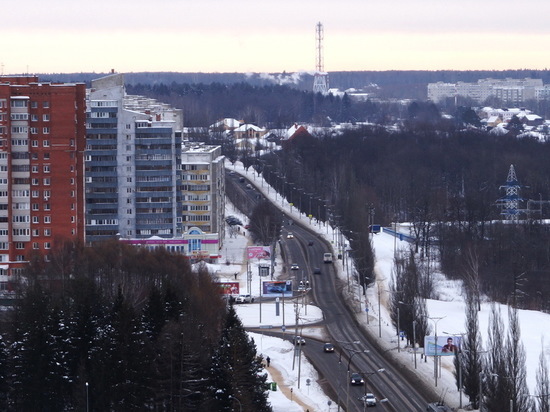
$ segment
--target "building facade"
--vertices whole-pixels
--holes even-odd
[[[217,258],[214,254],[218,253],[225,235],[225,190],[224,157],[221,152],[221,146],[195,144],[183,148],[182,155],[182,185],[181,190],[183,235],[184,239],[188,240],[187,255],[192,256],[202,251],[208,251],[211,259]],[[217,246],[211,243],[216,238]]]
[[[113,74],[93,81],[87,97],[86,194],[86,240],[90,243],[115,237],[140,239],[155,236],[166,238],[182,236],[181,210],[181,145],[183,122],[182,111],[145,97],[126,95],[123,74]]]
[[[18,275],[34,253],[39,254],[46,260],[50,260],[54,241],[69,239],[84,241],[84,188],[85,104],[86,89],[84,84],[62,84],[40,83],[36,76],[11,77],[2,76],[0,83],[0,290],[8,287],[9,275]]]

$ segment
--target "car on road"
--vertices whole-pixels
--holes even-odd
[[[377,402],[376,397],[371,393],[366,393],[365,395],[360,398],[364,403],[366,407],[372,406],[376,406]]]
[[[334,345],[331,343],[325,343],[323,346],[323,351],[326,353],[334,353],[335,347],[334,349]]]
[[[294,237],[293,233],[292,232],[288,232],[287,235],[287,239],[293,239]]]
[[[314,242],[310,240],[308,243],[308,246],[313,246],[314,244]]]
[[[299,265],[296,263],[292,263],[290,269],[293,270],[299,270]]]
[[[235,298],[235,303],[252,303],[254,302],[254,298],[249,294],[243,294],[245,295],[240,295]]]
[[[304,338],[298,335],[293,338],[294,345],[305,345],[305,343],[306,343]]]
[[[364,380],[361,374],[359,373],[352,373],[350,379],[350,384],[353,385],[362,385],[364,384]]]
[[[315,267],[313,270],[313,274],[315,274],[320,275],[321,273],[321,269],[319,267]]]

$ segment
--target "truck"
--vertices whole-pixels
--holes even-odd
[[[332,253],[324,253],[323,256],[323,262],[326,263],[332,263],[333,261]]]

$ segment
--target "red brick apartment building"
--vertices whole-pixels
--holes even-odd
[[[33,253],[41,253],[48,261],[54,241],[68,237],[84,241],[84,157],[86,129],[85,106],[86,89],[84,84],[66,84],[39,83],[37,76],[22,76],[18,77],[0,76],[0,292],[9,288],[9,276],[19,274]]]

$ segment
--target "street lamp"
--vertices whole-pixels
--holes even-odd
[[[451,333],[443,331],[445,332],[442,333],[449,335],[460,335],[461,337],[461,341],[458,346],[458,350],[456,354],[458,361],[458,375],[459,397],[459,408],[462,408],[462,392],[463,388],[462,381],[462,353],[461,346],[463,338],[465,334],[466,333]]]
[[[370,351],[366,350],[362,350],[364,351],[356,351],[352,353],[348,361],[347,372],[347,376],[348,382],[347,387],[348,385],[347,392],[346,411],[349,411],[349,402],[350,382],[350,365],[353,358],[356,354],[363,353],[367,353]]]
[[[367,386],[367,382],[369,377],[376,374],[385,372],[385,369],[383,368],[378,369],[378,370],[370,372],[362,372],[364,371],[358,372],[365,377],[364,387],[365,391],[364,390],[365,395],[363,398],[364,407],[363,409],[365,412],[366,408],[366,402]]]
[[[240,400],[235,397],[231,395],[229,395],[229,398],[234,400],[238,402],[239,406],[239,411],[242,412],[242,405],[240,401]]]
[[[444,316],[442,317],[426,317],[429,319],[433,321],[435,326],[435,334],[434,355],[434,369],[435,385],[437,388],[438,369],[437,371],[438,362],[439,360],[436,351],[437,353],[437,323],[442,319],[446,317]]]
[[[89,410],[89,386],[88,382],[85,382],[86,392],[86,411],[88,412]]]

